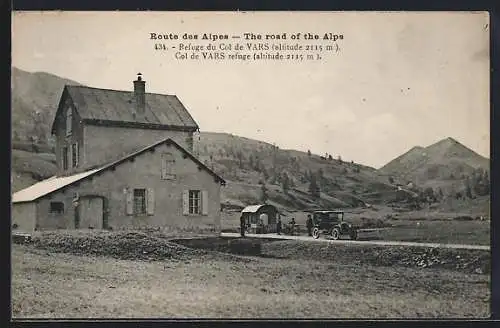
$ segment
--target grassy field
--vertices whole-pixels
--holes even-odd
[[[388,240],[423,242],[428,242],[458,244],[485,245],[490,245],[491,241],[490,236],[490,221],[466,221],[444,220],[440,221],[436,220],[424,220],[420,221],[410,220],[399,220],[397,221],[389,220],[394,227],[380,231],[381,239]]]
[[[489,274],[469,274],[455,270],[411,268],[399,266],[375,266],[364,263],[350,263],[344,260],[291,258],[284,259],[225,255],[194,253],[190,256],[157,261],[123,260],[101,256],[80,256],[54,252],[24,245],[12,245],[12,310],[14,318],[73,318],[150,317],[271,318],[464,318],[489,316]],[[272,242],[266,252],[286,252],[290,255],[298,249],[296,245],[280,246]]]

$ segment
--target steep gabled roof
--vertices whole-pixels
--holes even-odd
[[[98,168],[75,174],[70,176],[52,177],[17,192],[13,194],[12,202],[15,203],[31,202],[48,195],[61,189],[69,186],[79,181],[82,181],[97,174],[106,170],[111,169],[148,151],[153,149],[162,144],[173,145],[183,153],[186,158],[189,158],[197,164],[201,168],[205,170],[214,177],[216,181],[225,186],[225,180],[205,165],[193,155],[171,139],[168,138],[163,140],[128,155],[118,160]]]
[[[174,95],[166,95],[150,93],[145,93],[145,114],[137,115],[133,91],[124,91],[94,88],[85,86],[65,85],[56,115],[56,120],[61,110],[64,98],[69,96],[74,104],[79,115],[82,121],[90,124],[135,126],[139,127],[152,126],[150,127],[169,129],[177,129],[189,131],[194,131],[198,129],[198,125],[178,98]],[[52,126],[52,133],[55,133],[55,119]]]

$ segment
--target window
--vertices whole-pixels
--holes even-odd
[[[155,200],[154,189],[150,188],[145,188],[137,189],[127,188],[123,191],[126,195],[126,206],[125,210],[127,215],[143,216],[147,214],[148,215],[155,215]]]
[[[50,213],[59,214],[65,213],[64,212],[64,203],[62,202],[51,202],[50,205]]]
[[[133,210],[134,214],[145,214],[146,212],[146,190],[144,189],[134,189],[133,196]]]
[[[62,164],[63,170],[67,170],[68,168],[68,148],[63,146],[61,155],[62,159]]]
[[[68,136],[72,134],[72,111],[71,107],[67,109],[66,116],[66,135]]]
[[[208,192],[205,190],[184,190],[182,195],[183,211],[183,215],[191,215],[195,216],[202,215],[208,215]]]
[[[72,167],[77,167],[78,165],[78,145],[79,144],[75,143],[73,144],[72,145]]]
[[[201,206],[201,192],[198,190],[190,190],[189,193],[189,214],[200,214]]]
[[[175,179],[175,160],[172,154],[168,153],[163,153],[162,156],[161,161],[162,159],[161,166],[161,178],[164,179]]]

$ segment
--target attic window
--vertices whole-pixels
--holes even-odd
[[[72,133],[72,111],[71,107],[67,109],[66,116],[66,136],[70,136]]]
[[[176,176],[175,171],[175,161],[174,156],[170,153],[163,153],[161,157],[161,178],[164,179],[168,180],[175,179]]]

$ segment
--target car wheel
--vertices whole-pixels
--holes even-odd
[[[314,228],[312,232],[312,235],[314,239],[318,239],[320,235],[320,232],[318,228]]]
[[[357,232],[356,230],[352,230],[351,234],[350,238],[351,236],[351,240],[356,240],[357,238]]]
[[[338,228],[334,228],[336,229],[333,229],[331,234],[333,239],[336,240],[338,240],[340,237],[340,232]]]

